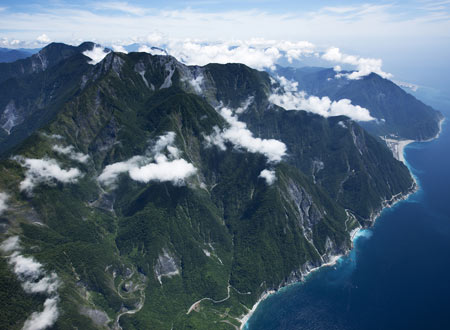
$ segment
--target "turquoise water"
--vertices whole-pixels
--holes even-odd
[[[341,258],[335,266],[325,267],[311,274],[305,282],[296,284],[281,290],[261,303],[247,324],[249,330],[272,329],[356,329],[418,329],[423,330],[450,329],[450,132],[449,125],[445,124],[440,138],[431,142],[410,144],[404,152],[411,170],[419,181],[421,189],[407,200],[397,204],[393,208],[384,210],[373,228],[364,230],[355,241],[354,248],[348,256]]]

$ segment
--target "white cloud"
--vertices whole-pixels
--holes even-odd
[[[164,29],[164,33],[178,39],[189,38],[199,38],[205,40],[229,40],[238,37],[244,39],[260,35],[273,39],[282,38],[295,41],[307,38],[317,44],[328,46],[331,39],[335,44],[345,44],[352,49],[363,49],[373,53],[398,53],[401,59],[406,49],[421,50],[434,48],[423,44],[442,45],[449,35],[450,25],[448,10],[429,12],[409,2],[398,2],[393,5],[356,4],[351,6],[335,6],[321,10],[321,4],[317,3],[314,8],[299,10],[298,6],[283,6],[284,10],[275,12],[262,9],[243,10],[238,6],[230,6],[226,9],[211,10],[181,6],[171,10],[162,4],[143,12],[146,8],[129,9],[115,7],[122,11],[113,14],[96,10],[95,6],[85,6],[81,3],[68,6],[49,5],[37,8],[32,12],[21,10],[0,12],[0,21],[10,29],[2,31],[3,35],[11,39],[30,40],[36,38],[31,34],[46,32],[43,28],[52,32],[52,38],[59,41],[70,42],[95,39],[105,44],[114,43],[121,39],[129,44],[139,40],[138,35],[154,27]],[[380,43],[387,45],[380,50]],[[447,52],[443,51],[442,58],[446,56]],[[133,12],[142,16],[127,14]],[[445,44],[440,49],[447,49]],[[420,62],[425,62],[419,55]],[[435,58],[434,54],[427,59]]]
[[[173,145],[175,141],[175,132],[169,132],[159,137],[152,149],[152,156],[135,156],[128,160],[107,165],[98,178],[101,183],[107,186],[113,185],[120,173],[127,173],[133,180],[147,183],[151,181],[164,182],[171,182],[176,185],[184,184],[185,179],[196,173],[197,169],[190,163],[185,160],[180,158],[180,151]],[[167,148],[168,157],[162,152]]]
[[[213,43],[207,44],[189,40],[181,42],[171,42],[166,49],[169,53],[186,64],[191,65],[205,65],[209,63],[218,63],[222,64],[231,63],[242,63],[254,68],[260,69],[273,67],[275,62],[282,56],[279,50],[275,47],[256,47],[241,42],[231,43]]]
[[[44,276],[36,281],[25,281],[22,285],[26,293],[44,293],[51,294],[56,292],[60,285],[59,279],[56,273],[52,273],[49,275]]]
[[[262,170],[259,176],[260,177],[266,180],[266,182],[268,185],[272,185],[276,180],[276,174],[274,170],[269,170],[266,169]]]
[[[147,157],[141,156],[135,156],[130,159],[126,161],[121,162],[117,162],[106,166],[98,178],[101,183],[108,186],[113,184],[121,173],[129,172],[133,168],[139,166],[140,163],[145,163]]]
[[[327,50],[322,56],[322,58],[328,61],[333,62],[344,64],[349,64],[355,66],[357,69],[357,71],[344,75],[349,79],[358,79],[371,73],[376,73],[382,77],[388,79],[392,78],[392,74],[382,71],[382,59],[367,58],[363,58],[358,56],[343,54],[338,47],[332,47]],[[344,76],[342,73],[337,76]]]
[[[203,82],[204,78],[203,75],[198,75],[197,77],[189,81],[191,85],[194,89],[196,92],[196,93],[200,94],[202,93],[202,89],[201,86]]]
[[[356,121],[370,121],[375,119],[370,114],[369,110],[358,105],[352,105],[350,99],[343,99],[336,101],[331,101],[326,95],[325,97],[309,96],[303,91],[297,91],[297,83],[291,82],[283,77],[278,77],[281,87],[283,87],[284,93],[280,93],[280,89],[276,89],[269,97],[269,101],[287,110],[303,110],[318,114],[325,117],[344,115]]]
[[[39,134],[47,138],[58,140],[63,140],[64,138],[64,137],[58,134],[51,134],[51,135],[43,132]]]
[[[296,82],[292,80],[290,80],[282,76],[278,76],[276,77],[281,86],[282,88],[283,86],[284,91],[289,92],[296,92],[298,89],[298,82]],[[274,80],[273,79],[272,84],[276,82],[276,80]]]
[[[14,272],[20,281],[25,292],[32,294],[40,293],[48,296],[44,303],[44,308],[42,312],[34,312],[24,323],[23,329],[44,329],[53,325],[56,321],[59,314],[57,304],[59,300],[59,296],[57,291],[61,283],[56,273],[52,272],[48,275],[42,264],[37,261],[32,257],[25,257],[18,252],[21,248],[18,236],[12,236],[5,240],[0,246],[3,252],[12,252],[8,257],[8,262],[12,267]]]
[[[145,165],[141,167],[135,167],[130,169],[129,172],[130,177],[134,180],[146,183],[150,181],[171,182],[174,184],[184,184],[184,179],[196,173],[196,168],[190,163],[183,159],[177,159],[169,161],[166,156],[160,155],[155,158],[156,162]]]
[[[64,147],[60,145],[53,145],[52,150],[60,154],[66,155],[67,156],[71,159],[78,162],[82,163],[86,163],[89,159],[89,155],[78,152],[75,151],[73,146],[68,146]]]
[[[47,298],[44,303],[44,308],[42,312],[33,312],[29,318],[24,322],[23,330],[42,330],[47,328],[53,325],[56,321],[59,315],[58,307],[57,306],[59,299],[58,297],[53,297],[51,298]]]
[[[143,44],[145,45],[140,45],[139,49],[138,47],[138,52],[143,52],[148,53],[154,55],[167,55],[165,51],[157,47],[151,47],[147,45]]]
[[[106,2],[98,3],[94,6],[96,9],[111,10],[123,12],[129,14],[141,16],[145,14],[148,11],[144,8],[131,5],[127,2],[122,2],[116,1],[118,2],[112,1],[114,2]]]
[[[153,149],[152,149],[155,154],[159,154],[160,153],[168,146],[172,145],[175,141],[176,134],[173,132],[167,132],[166,134],[159,137],[154,146]]]
[[[254,100],[254,96],[250,96],[235,110],[235,113],[239,114],[244,113],[253,102]]]
[[[51,42],[50,38],[45,34],[43,34],[39,36],[38,35],[37,39],[36,39],[39,44],[47,44]]]
[[[5,252],[10,252],[15,251],[20,249],[20,243],[19,236],[12,236],[5,240],[4,240],[0,246],[0,249]]]
[[[9,262],[13,267],[14,272],[21,280],[30,279],[34,280],[38,278],[42,273],[42,264],[38,262],[32,257],[25,257],[16,251],[10,256]]]
[[[286,154],[286,146],[283,142],[273,139],[267,139],[255,138],[252,133],[247,127],[245,123],[239,121],[235,115],[234,117],[231,110],[225,107],[220,109],[220,113],[230,126],[220,131],[218,127],[214,127],[214,132],[210,135],[204,137],[208,145],[215,145],[224,150],[226,149],[225,142],[229,142],[233,144],[235,148],[242,149],[252,153],[260,153],[267,157],[270,162],[276,163],[281,161],[283,156]]]
[[[55,180],[64,183],[75,183],[82,174],[77,168],[71,168],[67,170],[62,169],[57,161],[53,159],[30,159],[19,156],[15,156],[13,159],[19,162],[21,166],[27,168],[25,175],[25,179],[20,183],[20,190],[30,193],[36,185],[42,183],[51,184]]]
[[[112,45],[112,47],[114,51],[115,52],[119,52],[127,54],[128,53],[126,49],[121,45]]]
[[[138,48],[138,52],[143,52],[147,53],[152,54],[152,51],[150,47],[146,45],[142,45]]]
[[[339,120],[338,125],[345,129],[347,129],[347,125],[342,121],[340,121]]]
[[[8,263],[12,266],[14,272],[22,283],[22,286],[25,292],[30,293],[43,293],[49,295],[56,294],[60,284],[58,276],[53,272],[48,275],[44,269],[42,264],[38,262],[32,257],[26,257],[20,254],[17,250],[20,249],[18,240],[14,242],[3,242],[2,247],[3,251],[8,252],[15,250],[9,257]],[[3,248],[4,244],[6,248]]]
[[[157,32],[153,32],[146,36],[146,41],[152,45],[159,45],[164,38],[162,34]]]
[[[0,193],[0,216],[7,208],[7,201],[9,198],[8,194],[1,192]]]
[[[83,52],[83,56],[84,55],[92,59],[87,63],[94,65],[95,65],[103,60],[109,52],[105,48],[98,45],[95,45],[92,50],[87,50]]]

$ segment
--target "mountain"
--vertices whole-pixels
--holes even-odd
[[[0,63],[0,83],[6,81],[11,78],[20,78],[35,73],[43,72],[57,64],[61,61],[69,58],[75,54],[81,53],[87,50],[91,50],[95,44],[91,42],[86,42],[76,46],[72,46],[61,43],[52,43],[31,56],[11,63]]]
[[[408,139],[421,141],[433,138],[438,134],[440,127],[440,122],[443,118],[441,113],[426,105],[388,79],[384,79],[376,73],[372,73],[357,80],[353,80],[342,77],[337,79],[335,69],[315,67],[295,68],[278,66],[273,73],[299,83],[299,88],[311,95],[322,96],[328,96],[331,100],[350,99],[352,103],[368,109],[373,117],[378,120],[361,124],[368,131],[378,136],[388,136],[400,139]]]
[[[53,43],[46,47],[36,54],[26,59],[17,61],[13,63],[0,63],[0,91],[0,109],[3,109],[0,119],[0,153],[16,145],[50,120],[64,103],[79,92],[83,75],[90,67],[83,52],[92,48],[95,44],[87,42],[76,47],[58,43]]]
[[[273,88],[270,75],[239,64],[186,66],[170,56],[155,56],[144,53],[110,53],[94,66],[80,48],[51,43],[34,58],[2,68],[11,73],[0,89],[0,110],[12,103],[24,119],[2,141],[0,168],[0,194],[1,248],[7,257],[1,262],[0,295],[14,299],[2,299],[0,327],[15,329],[38,319],[50,327],[89,329],[115,328],[132,329],[227,329],[240,326],[240,320],[264,292],[301,279],[310,270],[350,250],[352,230],[370,225],[381,209],[414,190],[415,185],[406,166],[395,159],[384,145],[355,122],[343,116],[326,118],[303,111],[287,111],[268,101]],[[44,53],[47,65],[26,71]]]
[[[29,57],[33,54],[34,54],[34,50],[30,49],[16,49],[0,48],[0,63],[3,62],[9,63],[12,62]]]

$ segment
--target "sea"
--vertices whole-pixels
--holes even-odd
[[[405,148],[405,157],[409,168],[418,181],[420,189],[407,199],[383,211],[372,228],[360,231],[354,241],[354,247],[347,256],[342,257],[334,266],[323,267],[309,275],[305,281],[284,288],[261,302],[245,326],[247,330],[292,329],[319,330],[407,330],[450,330],[450,126],[447,119],[439,138],[430,142],[412,143]],[[417,97],[441,111],[446,117],[450,119],[450,98],[436,99],[437,94],[432,90],[421,90]]]

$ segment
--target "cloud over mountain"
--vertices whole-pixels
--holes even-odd
[[[21,166],[26,168],[25,179],[20,182],[20,190],[30,193],[36,185],[43,183],[47,184],[51,184],[57,181],[64,183],[75,183],[82,174],[78,168],[70,168],[67,170],[63,169],[55,159],[48,158],[40,159],[33,159],[16,156],[13,159],[17,161]]]
[[[262,170],[259,176],[260,177],[266,180],[267,185],[272,185],[276,180],[276,174],[274,170],[271,170],[266,169]]]
[[[113,185],[120,173],[128,173],[131,179],[146,183],[150,181],[165,182],[171,182],[176,185],[180,185],[184,184],[186,178],[196,173],[197,169],[192,164],[181,158],[179,149],[174,146],[175,136],[175,132],[169,132],[159,137],[152,149],[152,155],[146,156],[134,156],[128,160],[111,164],[106,166],[98,178],[101,183],[108,186]],[[168,155],[162,153],[166,148]]]
[[[47,298],[44,303],[44,308],[42,312],[33,312],[29,318],[24,322],[23,330],[42,330],[52,326],[56,321],[59,315],[59,311],[57,306],[59,299],[58,297],[53,297],[51,298]]]
[[[9,198],[9,197],[6,193],[2,192],[0,192],[0,216],[7,208],[7,202]]]
[[[87,63],[94,65],[102,61],[105,56],[110,52],[105,49],[105,48],[98,45],[95,45],[91,50],[87,50],[83,52],[83,56],[84,55],[92,59]]]
[[[68,146],[54,145],[52,148],[52,150],[60,154],[68,156],[71,159],[78,162],[82,163],[86,163],[89,159],[89,155],[84,154],[80,152],[75,151],[73,146]]]
[[[343,99],[336,101],[331,101],[329,97],[308,96],[306,92],[297,90],[298,83],[290,81],[283,77],[277,77],[278,80],[282,88],[276,88],[270,96],[269,101],[287,110],[303,110],[318,114],[325,117],[344,115],[356,121],[370,121],[375,119],[370,114],[369,110],[358,105],[353,105],[349,99]]]
[[[43,294],[47,296],[44,305],[44,309],[40,312],[33,312],[24,323],[23,329],[32,330],[41,330],[52,326],[56,321],[59,315],[58,304],[59,300],[58,289],[61,285],[61,281],[55,272],[47,272],[41,263],[37,261],[32,257],[25,256],[20,253],[21,248],[18,236],[11,236],[0,244],[0,249],[5,253],[9,253],[8,257],[8,263],[19,280],[25,292],[31,294]]]
[[[286,153],[286,145],[282,142],[275,139],[267,139],[255,138],[244,122],[239,121],[237,117],[232,112],[229,108],[223,107],[219,111],[222,116],[228,123],[231,126],[222,130],[215,126],[215,131],[210,135],[205,137],[205,139],[209,145],[216,145],[222,150],[226,150],[225,142],[230,142],[236,148],[245,150],[252,153],[260,153],[267,157],[268,161],[274,163],[280,162],[282,158]]]
[[[358,79],[371,73],[376,73],[382,77],[388,79],[392,78],[392,74],[384,72],[382,69],[382,59],[366,58],[356,56],[344,54],[336,47],[332,47],[327,50],[322,56],[322,58],[328,61],[343,64],[349,64],[355,66],[358,70],[348,74],[339,74],[336,76],[345,76],[349,79]]]

